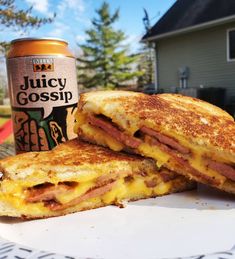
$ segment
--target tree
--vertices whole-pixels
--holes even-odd
[[[144,43],[142,48],[141,51],[139,60],[138,69],[139,70],[143,72],[143,74],[139,76],[137,82],[139,87],[141,87],[145,85],[150,85],[154,83],[154,50],[149,44],[145,43]]]
[[[32,7],[28,9],[25,10],[19,9],[15,6],[15,0],[0,0],[0,30],[2,30],[7,27],[8,29],[8,27],[18,30],[16,29],[21,29],[25,30],[30,27],[31,28],[37,28],[44,24],[52,22],[53,18],[40,18],[31,14],[32,8]],[[0,51],[4,51],[9,47],[9,43],[5,41],[1,41],[0,44]]]
[[[96,12],[98,17],[92,19],[92,27],[86,31],[88,38],[85,43],[86,44],[79,45],[83,53],[78,59],[78,83],[87,88],[100,86],[106,88],[114,88],[119,86],[123,83],[134,78],[140,74],[139,72],[133,71],[133,65],[137,58],[133,55],[129,57],[127,53],[128,49],[123,43],[126,37],[124,33],[120,30],[115,30],[112,25],[119,19],[119,8],[112,15],[110,12],[108,3],[103,2],[102,6]]]
[[[142,71],[143,73],[140,77],[139,75],[137,82],[138,82],[138,86],[150,85],[154,83],[154,49],[151,43],[147,42],[142,44],[142,47],[139,60],[138,69]],[[146,33],[150,31],[151,29],[151,27],[149,17],[147,12],[145,8],[144,10],[144,16],[143,21]]]

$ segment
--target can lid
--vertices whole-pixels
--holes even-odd
[[[41,37],[27,37],[23,38],[18,38],[11,41],[11,44],[16,42],[23,41],[49,41],[47,40],[58,41],[63,42],[67,44],[68,44],[68,42],[64,40],[59,38],[45,37],[39,38]]]

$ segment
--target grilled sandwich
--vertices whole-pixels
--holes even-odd
[[[101,145],[106,146],[115,151],[126,150],[124,151],[140,154],[143,156],[153,158],[156,162],[159,169],[163,166],[198,182],[206,184],[228,192],[235,193],[235,123],[233,117],[221,109],[213,105],[201,100],[176,94],[144,95],[146,94],[124,91],[99,91],[87,93],[81,95],[76,116],[75,132],[84,140]]]
[[[112,204],[122,206],[123,201],[134,200],[162,195],[192,188],[194,184],[183,177],[175,174],[166,169],[158,170],[153,160],[143,158],[138,156],[130,155],[114,152],[108,149],[79,141],[75,139],[57,146],[54,150],[43,152],[30,152],[6,158],[0,161],[0,167],[2,174],[0,182],[0,216],[6,216],[28,218],[43,218],[68,214],[73,212],[95,208]]]

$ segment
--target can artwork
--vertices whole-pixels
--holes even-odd
[[[25,38],[12,41],[7,60],[7,64],[9,91],[11,101],[13,125],[16,153],[31,151],[44,151],[49,150],[60,143],[75,137],[73,132],[74,120],[74,115],[78,100],[78,92],[76,74],[75,60],[68,48],[68,44],[63,40],[43,38]]]

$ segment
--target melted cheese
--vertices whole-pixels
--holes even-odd
[[[172,188],[172,184],[171,182],[167,182],[167,183],[162,182],[161,184],[160,182],[158,186],[154,188],[154,191],[156,195],[163,195],[170,192],[171,186]]]
[[[86,137],[88,139],[91,141],[93,140],[97,142],[97,144],[104,146],[109,146],[112,150],[117,151],[119,151],[123,149],[124,147],[124,145],[107,134],[102,130],[87,123],[86,120],[86,115],[85,115],[81,113],[77,113],[75,117],[76,117],[76,121],[74,129],[74,131],[77,135],[79,128],[82,130]]]
[[[187,158],[188,161],[191,166],[200,172],[213,178],[221,182],[222,183],[224,183],[226,179],[227,178],[220,174],[216,171],[211,169],[206,166],[204,157],[211,157],[216,160],[222,163],[229,163],[230,159],[230,157],[223,153],[217,154],[215,154],[215,150],[212,150],[206,146],[201,146],[197,144],[195,144],[192,140],[191,142],[187,140],[184,136],[181,136],[175,132],[171,131],[166,131],[162,128],[161,132],[166,135],[175,139],[183,146],[187,148],[192,151],[192,156]],[[148,154],[148,147],[144,152],[143,154]],[[155,128],[150,124],[146,125],[151,128]],[[154,151],[154,153],[159,151],[157,147],[156,146],[156,151]],[[154,158],[153,156],[150,157]]]
[[[150,157],[156,160],[157,167],[159,168],[163,165],[167,163],[170,158],[170,156],[166,153],[165,153],[158,148],[157,148],[146,143],[142,143],[138,148],[138,149],[142,155],[143,153],[146,157]]]
[[[146,197],[151,196],[153,190],[150,188],[146,187],[145,183],[142,178],[135,178],[134,181],[130,182],[131,183],[126,183],[126,187],[128,191],[128,196],[129,194],[130,199],[134,199],[135,197],[139,197],[141,196]]]
[[[119,179],[115,184],[115,186],[108,192],[102,196],[102,199],[105,204],[110,204],[114,202],[115,201],[119,202],[121,200],[125,197],[127,196],[127,192],[126,188],[124,184],[124,180],[123,179]]]
[[[126,182],[122,179],[118,180],[114,187],[111,191],[108,192],[102,196],[102,200],[106,203],[110,204],[114,202],[120,203],[125,200],[135,200],[143,198],[146,198],[159,195],[163,195],[169,193],[171,190],[172,186],[172,182],[169,182],[165,183],[159,179],[159,183],[155,186],[157,187],[150,188],[146,186],[145,181],[151,180],[151,176],[143,177],[135,176],[133,180],[134,181]]]
[[[182,137],[178,135],[177,136],[177,141],[183,146],[191,150],[192,154],[192,155],[187,157],[187,159],[190,165],[194,168],[200,172],[213,178],[223,183],[226,179],[225,177],[214,170],[211,169],[206,166],[205,160],[204,158],[207,153],[208,155],[209,150],[206,147],[197,145],[191,142],[189,142]],[[159,152],[159,148],[158,147],[154,147],[154,149],[153,153],[157,153]],[[165,135],[167,135],[173,137],[171,138],[175,138],[175,136],[171,133],[170,135],[169,133]],[[148,153],[148,148],[143,151],[144,152]]]
[[[134,200],[142,198],[146,198],[158,195],[168,194],[171,190],[173,181],[165,183],[162,181],[160,176],[152,173],[153,174],[143,177],[139,175],[134,176],[133,180],[126,182],[124,178],[117,179],[111,190],[104,194],[99,197],[94,197],[80,203],[74,207],[78,208],[82,208],[87,206],[88,203],[90,208],[97,207],[101,203],[107,205],[120,203],[125,200]],[[26,215],[34,215],[38,216],[43,215],[53,215],[57,213],[57,212],[50,211],[50,209],[44,206],[43,202],[37,202],[31,203],[25,201],[27,195],[27,191],[25,189],[24,184],[14,181],[7,180],[2,182],[1,187],[0,202],[6,203],[21,214]],[[55,198],[63,204],[65,204],[73,199],[82,195],[90,189],[95,186],[95,181],[90,181],[83,183],[79,184],[69,193],[59,194]],[[150,180],[154,177],[154,178],[158,177],[159,178],[157,186],[152,188],[148,188],[144,182]]]
[[[95,183],[92,181],[87,181],[89,182],[79,183],[77,187],[72,190],[71,192],[63,193],[59,195],[56,196],[56,198],[60,203],[64,204],[74,199],[75,198],[80,196],[84,194],[90,189],[95,186]]]
[[[81,130],[83,131],[87,138],[91,140],[92,141],[95,137],[95,139],[97,142],[97,144],[104,146],[109,146],[110,148],[111,149],[115,151],[119,151],[123,149],[124,147],[124,145],[107,134],[102,130],[94,127],[94,126],[87,124],[85,124],[80,126]]]
[[[116,112],[115,108],[113,113],[112,111],[113,109],[115,104],[111,102],[105,103],[102,105],[88,101],[84,105],[82,109],[83,115],[87,113],[96,114],[101,114],[107,117],[112,119],[112,122],[120,126],[121,128],[126,130],[129,134],[133,135],[139,128],[139,121],[135,119],[134,120],[132,115],[128,119],[126,115],[122,115],[122,113]],[[78,118],[80,115],[78,111],[77,116]],[[120,109],[120,108],[121,107],[117,108]]]
[[[191,158],[190,155],[187,159],[190,165],[197,170],[208,176],[212,177],[222,183],[224,183],[226,179],[225,177],[214,170],[211,169],[206,166],[203,156],[208,152],[205,147],[195,146],[196,145],[187,141],[182,137],[177,136],[179,143],[183,146],[188,148],[192,151],[193,155]],[[138,151],[143,155],[154,159],[157,161],[156,164],[159,169],[162,166],[167,165],[172,170],[176,170],[175,165],[177,166],[177,161],[174,166],[174,159],[167,153],[163,151],[157,146],[153,146],[147,143],[143,143],[138,147]],[[80,125],[86,136],[86,134],[92,138],[98,144],[106,146],[115,151],[119,151],[123,149],[124,145],[118,142],[113,138],[107,134],[102,130],[95,127],[94,126],[92,130],[92,134],[88,132],[91,130],[86,127],[87,123],[84,115],[81,115],[83,119],[79,122],[83,124]],[[167,135],[171,136],[173,135],[168,133]]]
[[[221,175],[217,172],[209,168],[205,165],[205,161],[203,160],[203,156],[206,152],[202,149],[202,151],[199,147],[194,153],[193,151],[193,155],[194,156],[186,158],[191,166],[200,172],[214,178],[222,183],[227,179],[222,175]],[[156,146],[152,146],[146,143],[144,143],[138,148],[141,153],[142,154],[146,156],[150,157],[156,160],[157,161],[156,163],[159,168],[163,165],[170,165],[172,170],[177,171],[177,168],[176,169],[174,164],[172,167],[172,161],[174,161],[174,157],[170,160],[171,156],[166,153],[162,151]],[[189,147],[192,150],[191,146]],[[176,165],[177,167],[177,162],[176,161]],[[186,145],[183,146],[187,147]]]

